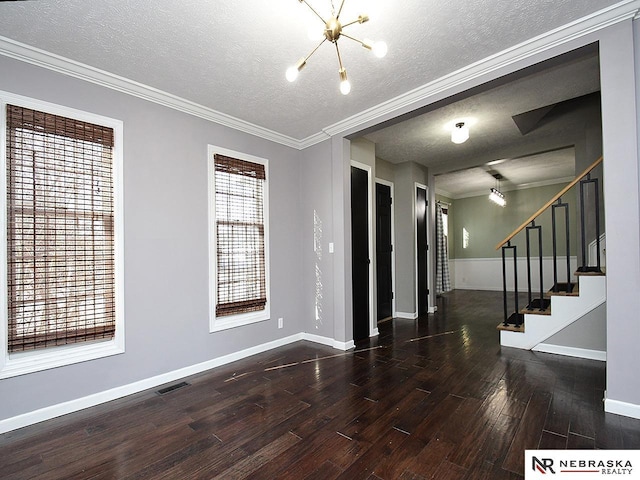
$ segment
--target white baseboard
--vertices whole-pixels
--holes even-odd
[[[540,352],[563,355],[572,357],[588,359],[602,361],[606,361],[606,352],[602,351],[579,348],[564,346],[541,343],[532,349],[532,350]]]
[[[433,314],[437,312],[437,306],[432,306],[428,308],[428,312],[429,314]]]
[[[413,312],[414,313],[404,312],[396,312],[396,316],[397,318],[406,319],[417,319],[418,316],[417,313]]]
[[[324,345],[333,347],[334,339],[327,337],[322,336],[308,333],[301,333],[301,339]]]
[[[328,337],[326,337],[308,333],[301,333],[301,339],[328,346],[332,347],[332,348],[344,351],[355,348],[355,345],[353,340],[346,342],[341,342]]]
[[[339,349],[345,351],[353,349],[355,349],[355,343],[352,339],[351,341],[345,342],[334,342],[334,348]],[[335,346],[335,345],[339,343],[341,347]]]
[[[616,414],[637,419],[640,419],[640,405],[605,398],[604,404],[604,408],[605,412]],[[605,395],[606,398],[606,392]]]
[[[296,334],[200,363],[101,392],[11,417],[0,421],[0,434],[91,407],[130,395],[196,374],[270,350],[302,340],[306,340],[330,346],[339,350],[346,351],[355,347],[353,341],[341,342],[325,337],[304,333]]]

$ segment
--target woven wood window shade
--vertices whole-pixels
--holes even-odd
[[[114,139],[113,129],[12,105],[7,105],[7,167],[8,323],[8,350],[14,352],[87,341],[112,338],[115,332],[114,219],[112,154]]]
[[[266,305],[265,252],[265,240],[263,202],[266,177],[263,165],[216,154],[214,158],[215,164],[215,197],[217,240],[217,293],[216,316],[224,316],[264,310]]]

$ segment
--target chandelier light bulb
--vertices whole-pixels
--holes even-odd
[[[299,70],[295,67],[297,66],[292,66],[287,69],[286,74],[286,78],[289,82],[293,82],[297,79],[299,72]]]
[[[286,77],[289,82],[292,82],[296,80],[300,71],[306,64],[306,60],[305,58],[301,58],[296,64],[288,68],[286,72]]]
[[[383,41],[378,41],[373,44],[373,46],[372,50],[374,54],[377,58],[382,58],[386,56],[388,49],[387,44]]]
[[[348,79],[346,69],[342,68],[339,70],[340,80],[341,78],[340,86],[340,90],[343,95],[347,95],[350,93],[351,89],[351,85]]]
[[[351,89],[351,84],[349,80],[345,80],[340,82],[340,90],[343,95],[347,95],[350,93]]]
[[[456,144],[460,144],[465,142],[469,137],[469,129],[467,125],[463,122],[458,122],[460,123],[456,123],[451,132],[451,141]]]

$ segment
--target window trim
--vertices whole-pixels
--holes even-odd
[[[6,105],[10,104],[105,126],[114,129],[113,165],[114,205],[114,222],[115,318],[116,329],[114,338],[109,340],[72,344],[31,351],[8,353],[8,346],[7,225],[7,210],[3,207],[0,217],[0,342],[2,348],[0,355],[0,379],[7,378],[123,353],[125,348],[124,299],[124,249],[123,234],[124,230],[123,201],[123,122],[118,120],[75,109],[6,92],[0,90],[0,197],[6,200],[7,190],[7,160]]]
[[[209,332],[211,333],[238,327],[270,319],[270,286],[269,209],[269,185],[270,177],[268,159],[263,158],[208,144],[207,160],[208,180],[208,217],[209,239],[208,243],[209,253]],[[215,203],[215,154],[218,154],[263,165],[265,169],[265,181],[263,193],[263,201],[265,272],[266,304],[263,310],[234,315],[216,316],[217,291],[217,234]]]

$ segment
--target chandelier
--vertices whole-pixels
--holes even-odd
[[[502,207],[506,207],[506,201],[505,196],[500,190],[500,182],[503,178],[502,174],[496,173],[492,175],[496,180],[496,187],[490,189],[489,199],[493,202]]]
[[[306,64],[309,59],[320,47],[324,42],[329,41],[335,45],[339,66],[340,90],[342,94],[347,95],[351,90],[351,85],[348,79],[346,70],[343,65],[338,45],[338,41],[341,37],[345,37],[359,43],[365,48],[372,51],[379,58],[385,57],[387,50],[387,45],[383,42],[374,42],[368,39],[360,40],[343,32],[344,28],[357,23],[361,24],[367,22],[370,18],[366,15],[360,15],[357,19],[344,23],[340,22],[340,17],[344,4],[346,0],[342,0],[337,12],[334,7],[333,0],[331,0],[331,17],[327,19],[323,18],[306,0],[297,0],[301,3],[304,3],[322,22],[324,25],[323,37],[319,44],[305,57],[301,58],[297,63],[289,68],[286,73],[286,78],[291,82],[295,81],[299,73]]]

